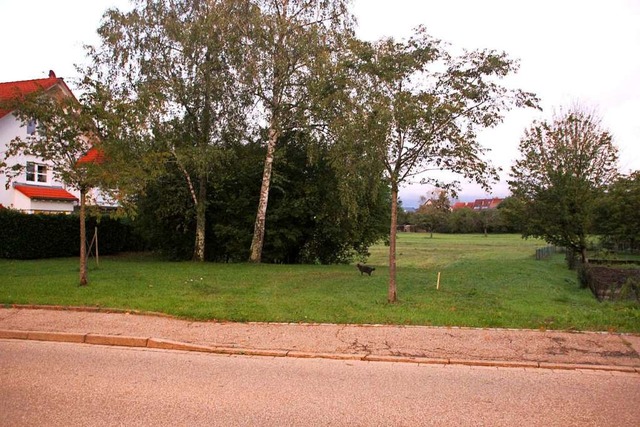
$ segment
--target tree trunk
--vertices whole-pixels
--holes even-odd
[[[580,251],[582,264],[587,264],[588,262],[587,251],[586,247],[582,247]]]
[[[199,180],[199,194],[196,206],[196,232],[194,249],[193,260],[199,262],[203,262],[205,259],[205,246],[206,224],[206,209],[207,189],[205,177],[201,176]]]
[[[397,300],[396,273],[396,248],[397,226],[398,191],[397,185],[392,183],[391,198],[391,215],[390,238],[389,261],[389,274],[388,301],[390,303],[395,303]]]
[[[86,222],[85,224],[86,216],[85,207],[86,191],[83,187],[80,190],[80,260],[79,286],[85,286],[88,284],[87,273],[86,228]]]
[[[254,228],[254,233],[251,246],[251,252],[249,261],[255,263],[260,263],[263,250],[267,207],[269,195],[270,185],[275,148],[279,134],[272,124],[269,130],[269,138],[264,166],[260,197]]]

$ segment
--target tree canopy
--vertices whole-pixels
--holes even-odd
[[[247,47],[248,56],[245,66],[250,78],[250,86],[257,103],[256,115],[266,126],[267,131],[266,152],[250,254],[250,262],[260,262],[264,243],[267,210],[275,152],[279,139],[287,132],[302,130],[312,134],[315,127],[314,107],[310,89],[317,77],[318,64],[330,49],[338,49],[342,38],[351,34],[353,19],[348,10],[349,0],[325,0],[319,1],[297,0],[254,0],[256,13],[251,14],[245,26],[247,38],[252,41]]]
[[[387,235],[389,197],[387,187],[381,186],[359,192],[355,202],[355,215],[349,212],[342,200],[339,191],[340,177],[331,164],[333,145],[320,149],[314,147],[312,161],[309,146],[316,143],[305,133],[294,132],[285,134],[280,140],[271,190],[269,223],[262,255],[263,262],[280,263],[319,263],[324,264],[350,262],[354,257],[366,257],[368,247]],[[208,184],[209,204],[207,208],[207,260],[222,262],[246,262],[246,250],[251,240],[251,233],[257,200],[265,148],[258,142],[244,144],[236,144],[228,148],[231,152]],[[150,183],[145,195],[139,199],[140,211],[137,221],[152,245],[174,259],[185,259],[189,257],[190,237],[196,230],[187,188],[182,183],[180,174],[175,165],[154,183]]]
[[[602,236],[605,244],[613,249],[624,249],[637,250],[640,245],[640,171],[636,171],[620,176],[606,188],[606,190],[596,203],[596,208],[594,232]]]
[[[447,192],[443,190],[438,191],[433,191],[428,199],[425,195],[420,197],[421,204],[415,212],[414,217],[417,226],[422,227],[432,235],[435,229],[443,229],[446,225],[451,208]]]
[[[514,106],[537,107],[537,98],[531,93],[516,89],[510,89],[500,83],[501,79],[517,71],[519,64],[504,53],[488,50],[467,51],[457,56],[450,53],[446,44],[430,36],[423,27],[418,27],[409,39],[402,41],[387,39],[372,43],[353,40],[351,54],[344,60],[345,68],[352,70],[354,84],[347,89],[354,105],[352,116],[362,130],[369,146],[368,150],[383,166],[391,188],[392,200],[389,267],[390,273],[388,300],[393,303],[397,300],[396,281],[396,250],[397,202],[399,187],[416,176],[435,170],[448,170],[486,186],[498,173],[483,156],[486,151],[477,141],[477,131],[482,128],[494,126],[501,122],[504,112]],[[422,181],[443,185],[427,174]]]
[[[147,166],[160,173],[166,161],[174,163],[182,175],[193,204],[197,223],[193,259],[203,261],[205,256],[207,182],[212,170],[220,163],[221,147],[231,139],[242,138],[246,125],[246,117],[250,99],[243,83],[246,38],[240,28],[242,16],[250,14],[250,2],[239,0],[204,1],[200,0],[139,0],[132,11],[109,10],[106,14],[98,31],[102,43],[89,51],[94,62],[87,72],[87,85],[94,85],[95,102],[110,108],[110,121],[116,119],[116,125],[130,127],[129,132],[116,131],[116,137],[105,139],[105,149],[110,152],[112,159],[122,157],[131,164],[132,149],[154,154],[157,162],[139,162],[140,167]]]
[[[524,227],[523,236],[540,237],[552,244],[568,248],[580,254],[583,262],[587,262],[587,238],[593,226],[596,200],[601,196],[606,186],[614,181],[618,173],[617,169],[618,151],[609,132],[603,128],[597,115],[578,106],[574,106],[556,115],[551,121],[534,121],[524,134],[519,145],[521,156],[513,165],[509,184],[514,197],[520,201],[519,208]]]

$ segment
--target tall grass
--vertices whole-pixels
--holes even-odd
[[[198,264],[187,262],[166,262],[149,255],[138,254],[101,258],[99,268],[91,263],[88,287],[77,287],[77,259],[59,259],[31,261],[0,260],[0,304],[38,304],[91,306],[161,312],[184,318],[204,320],[410,324],[428,325],[593,330],[640,332],[640,308],[635,303],[599,303],[588,290],[579,287],[575,273],[566,268],[561,254],[542,261],[535,261],[535,248],[545,244],[539,241],[523,240],[514,235],[437,235],[401,233],[398,246],[398,292],[400,301],[393,305],[386,303],[386,289],[388,281],[388,248],[383,245],[373,246],[368,264],[377,267],[372,276],[361,275],[353,265],[322,266],[312,265]],[[438,271],[441,275],[440,290],[436,289]]]

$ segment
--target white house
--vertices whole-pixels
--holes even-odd
[[[0,109],[0,161],[6,161],[8,166],[19,164],[25,166],[24,172],[9,183],[6,174],[0,172],[0,206],[30,213],[47,213],[72,212],[79,201],[79,192],[54,179],[52,165],[36,157],[30,156],[16,156],[5,159],[7,144],[13,139],[17,137],[25,138],[36,131],[35,122],[23,123],[10,111]],[[47,78],[0,83],[0,101],[6,101],[20,95],[26,95],[40,90],[44,90],[53,96],[74,96],[62,78],[58,78],[52,70]]]

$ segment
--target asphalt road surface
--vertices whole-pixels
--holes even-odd
[[[640,378],[638,374],[591,371],[555,371],[539,369],[489,368],[330,360],[228,356],[208,354],[30,341],[0,340],[0,425],[15,426],[187,425],[232,426],[415,426],[423,425],[456,426],[640,426]]]

